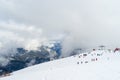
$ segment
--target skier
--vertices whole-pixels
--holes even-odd
[[[96,62],[98,60],[96,57]]]
[[[81,65],[83,63],[81,60]]]

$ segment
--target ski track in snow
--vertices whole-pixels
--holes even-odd
[[[115,52],[117,53],[107,51],[97,50],[99,51],[94,51],[77,55],[66,58],[61,59],[44,63],[29,67],[12,73],[11,72],[11,76],[7,76],[7,77],[0,78],[0,80],[120,80],[120,52]],[[83,54],[87,54],[87,56],[83,56]]]

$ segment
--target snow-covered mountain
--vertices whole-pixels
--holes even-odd
[[[23,69],[12,73],[9,75],[5,77],[1,77],[0,80],[120,80],[120,52],[115,52],[108,50],[95,50],[97,51],[93,51],[80,54],[65,58],[48,62],[40,64]]]
[[[41,44],[40,48],[39,46],[37,50],[27,50],[24,48],[16,48],[16,50],[11,50],[8,52],[9,55],[0,55],[0,61],[1,61],[0,64],[0,75],[1,75],[7,72],[11,72],[22,69],[26,67],[41,63],[53,60],[54,59],[58,59],[60,57],[61,53],[61,42],[59,41],[49,41],[47,42],[41,43]],[[9,54],[9,53],[14,53],[11,51],[15,51],[15,53],[14,54]],[[1,60],[2,59],[2,62]]]

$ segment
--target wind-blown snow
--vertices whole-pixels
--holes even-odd
[[[45,63],[30,67],[27,68],[22,70],[11,73],[11,75],[6,77],[0,78],[0,80],[120,80],[120,67],[119,69],[120,63],[120,52],[115,52],[117,53],[112,52],[105,50],[107,51],[97,50],[99,51],[94,51],[81,54],[58,60],[52,61]],[[83,57],[83,54],[87,54],[87,56],[85,57]]]

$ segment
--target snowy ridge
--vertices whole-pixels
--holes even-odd
[[[120,52],[115,52],[115,53],[110,51],[104,50],[97,50],[99,51],[94,51],[81,54],[58,60],[48,62],[37,65],[30,67],[26,68],[22,70],[11,73],[11,75],[6,77],[0,78],[0,80],[119,80],[120,78],[120,68],[119,70],[120,62]]]

